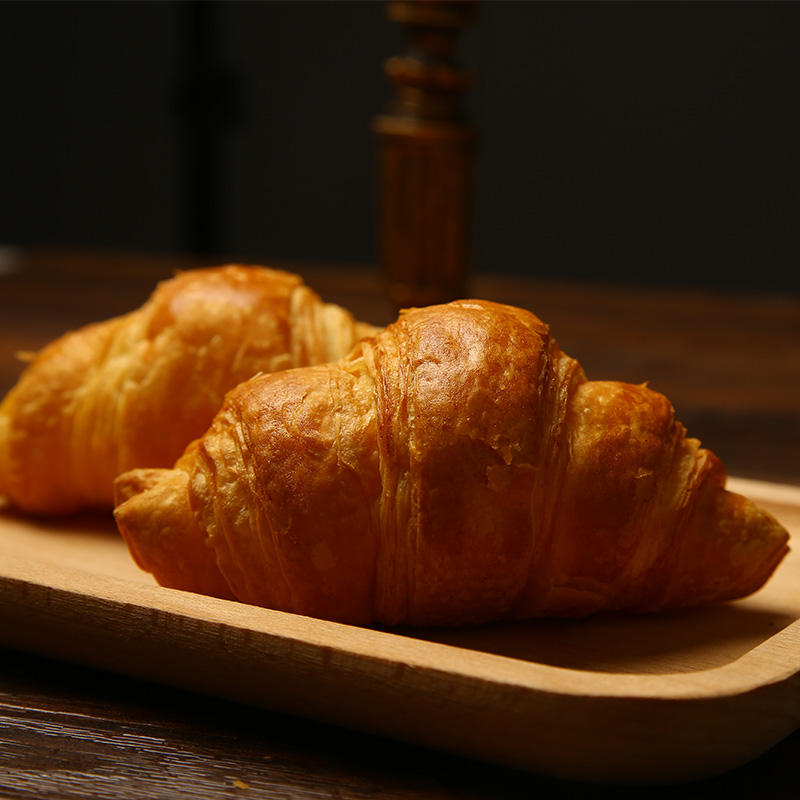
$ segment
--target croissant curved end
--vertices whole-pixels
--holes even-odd
[[[114,485],[115,501],[114,518],[133,559],[141,569],[152,574],[160,585],[227,599],[235,599],[216,566],[213,551],[207,546],[203,532],[190,523],[192,516],[188,507],[187,474],[181,470],[153,469],[136,469],[119,476]],[[147,510],[149,521],[145,529],[138,526],[133,534],[128,526],[130,517],[138,518],[142,506]],[[182,524],[176,525],[175,520],[181,520]]]
[[[789,551],[789,535],[785,528],[770,514],[748,498],[721,488],[714,496],[706,509],[698,514],[698,524],[704,527],[704,537],[709,549],[708,559],[718,559],[720,575],[725,575],[724,584],[715,600],[724,601],[746,597],[757,591],[765,584]]]

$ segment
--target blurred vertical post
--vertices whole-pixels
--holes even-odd
[[[383,114],[373,121],[379,144],[379,218],[381,259],[391,300],[397,308],[451,301],[467,295],[471,266],[475,130],[468,122],[462,95],[473,83],[473,75],[457,66],[456,57],[461,31],[475,22],[476,0],[389,0],[386,15],[393,22],[403,25],[408,33],[405,52],[387,60],[384,67],[396,94]]]

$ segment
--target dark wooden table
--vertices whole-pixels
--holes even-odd
[[[0,650],[0,796],[12,798],[367,798],[492,798],[641,796],[642,790],[569,783],[472,761],[49,660],[28,654]],[[800,297],[583,285],[478,276],[471,294],[529,308],[549,323],[562,348],[582,362],[589,376],[648,383],[671,398],[686,428],[722,457],[730,474],[800,485]],[[11,387],[21,369],[14,352],[35,349],[68,329],[130,310],[143,302],[158,279],[203,262],[191,259],[111,253],[30,250],[0,252],[0,394]],[[685,786],[647,789],[650,797],[775,796],[784,782],[796,783],[800,767],[800,733],[796,733],[756,760],[722,777]],[[362,318],[382,325],[393,318],[377,270],[347,265],[272,264],[299,271],[324,298],[345,305]]]

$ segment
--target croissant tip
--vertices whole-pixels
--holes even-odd
[[[21,350],[23,351],[15,351],[15,358],[19,361],[25,364],[28,364],[34,361],[38,354],[38,351]]]
[[[158,469],[135,469],[121,474],[113,482],[114,505],[115,509],[133,497],[143,493],[157,485],[160,477],[164,470]]]

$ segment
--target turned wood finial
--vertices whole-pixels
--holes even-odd
[[[407,38],[405,52],[386,61],[384,68],[394,88],[394,96],[386,110],[373,124],[379,139],[380,179],[380,238],[381,258],[392,302],[399,307],[427,305],[466,296],[471,268],[473,165],[476,134],[466,117],[462,95],[473,85],[473,75],[458,66],[456,59],[460,33],[475,21],[476,0],[395,0],[387,3],[387,18],[405,27]]]

